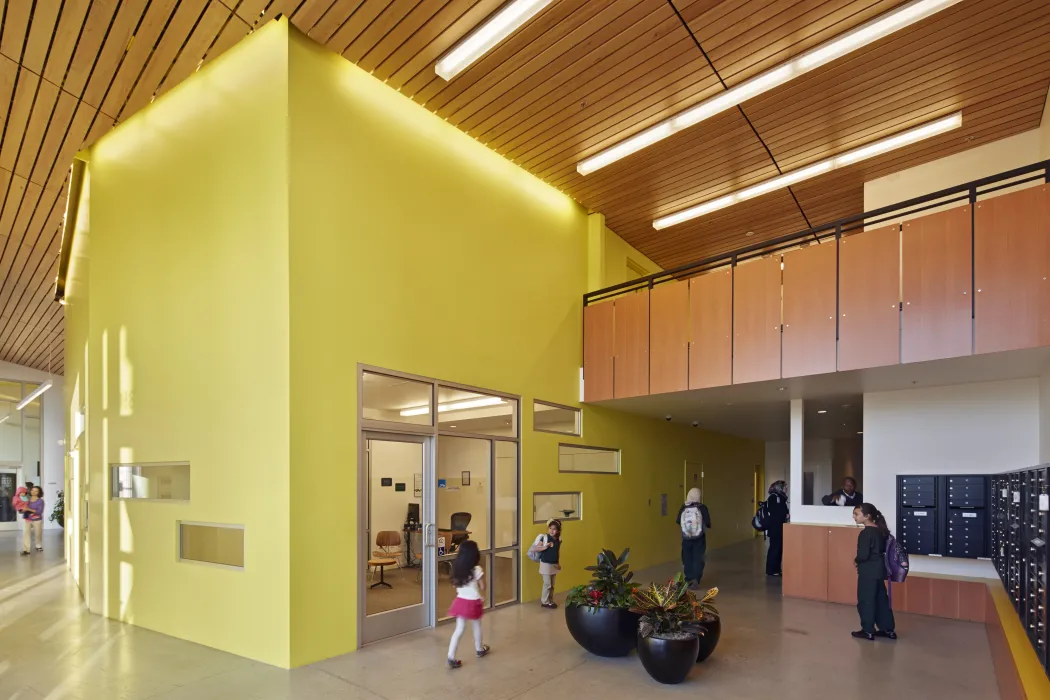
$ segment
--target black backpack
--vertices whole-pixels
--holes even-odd
[[[760,502],[752,521],[753,528],[757,531],[765,532],[769,527],[770,523],[770,519],[766,501]]]

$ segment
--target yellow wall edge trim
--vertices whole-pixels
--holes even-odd
[[[1050,698],[1050,682],[1025,632],[1021,622],[1005,589],[1000,581],[988,582],[989,590],[1020,679],[1026,697],[1032,700],[1039,698]]]

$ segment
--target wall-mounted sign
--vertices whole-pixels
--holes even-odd
[[[438,486],[437,484],[438,489],[445,489],[447,488],[447,484],[446,479],[438,479]]]

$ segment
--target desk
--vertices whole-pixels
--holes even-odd
[[[438,528],[438,533],[442,535],[453,536],[468,536],[472,534],[472,531],[466,530],[456,530],[452,529]]]

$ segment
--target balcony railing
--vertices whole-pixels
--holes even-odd
[[[1050,161],[1044,161],[845,218],[584,295],[584,352],[585,398],[589,401],[661,393],[1050,345]]]

